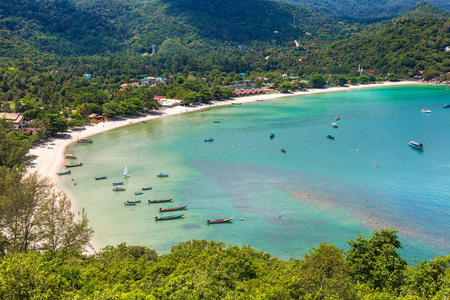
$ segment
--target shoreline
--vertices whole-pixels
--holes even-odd
[[[81,138],[86,138],[108,131],[129,125],[158,118],[197,111],[217,106],[230,105],[234,103],[245,103],[254,102],[257,100],[274,100],[285,97],[353,90],[358,89],[395,86],[414,85],[422,84],[422,83],[411,81],[402,81],[400,82],[389,82],[361,85],[352,85],[344,87],[333,87],[322,89],[313,89],[298,91],[291,93],[278,93],[248,96],[221,101],[214,101],[210,103],[196,106],[177,106],[168,108],[164,108],[151,114],[141,115],[135,117],[120,119],[113,121],[102,122],[91,126],[86,126],[86,129],[81,131],[69,131],[67,138],[55,138],[32,149],[30,149],[29,154],[37,156],[32,166],[27,169],[29,173],[34,172],[43,177],[48,177],[53,185],[54,192],[63,192],[69,199],[73,205],[74,197],[59,185],[59,177],[56,173],[64,170],[63,164],[67,147]],[[92,245],[86,248],[85,252],[89,254],[95,254],[95,250]],[[74,210],[72,205],[72,212],[76,214]],[[95,236],[91,239],[95,241]]]
[[[70,138],[53,138],[48,142],[42,144],[34,148],[30,149],[29,154],[37,156],[31,167],[28,168],[28,172],[35,172],[44,177],[50,178],[51,183],[54,184],[58,191],[62,191],[58,185],[59,176],[55,173],[62,171],[62,167],[64,162],[66,149],[70,144],[74,143],[79,139],[90,137],[98,134],[125,126],[143,121],[147,121],[158,118],[197,111],[217,106],[230,105],[233,103],[243,103],[254,102],[257,100],[274,100],[280,98],[292,96],[297,96],[340,91],[378,87],[382,87],[408,85],[423,84],[412,81],[402,81],[400,82],[389,82],[361,85],[352,85],[344,87],[334,87],[322,89],[315,89],[302,91],[298,91],[291,93],[278,93],[248,96],[244,97],[221,101],[214,101],[209,104],[205,104],[198,106],[177,106],[168,108],[164,108],[154,114],[148,114],[137,117],[120,119],[115,121],[102,122],[94,125],[87,126],[85,130],[79,131],[68,131]]]

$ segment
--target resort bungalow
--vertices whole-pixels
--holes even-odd
[[[97,123],[101,122],[105,122],[106,120],[106,118],[104,116],[93,113],[94,114],[90,114],[88,117],[91,121]]]
[[[18,130],[19,129],[23,129],[23,127],[25,124],[24,118],[22,114],[12,113],[0,113],[0,118],[6,119],[14,123],[14,129]]]

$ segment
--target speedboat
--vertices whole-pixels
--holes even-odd
[[[422,109],[421,112],[424,113],[431,113],[431,110],[426,109]]]
[[[332,123],[331,126],[335,128],[338,128],[338,125],[336,123]]]
[[[423,149],[423,145],[424,144],[413,141],[410,141],[409,143],[409,147],[410,146],[417,149]]]
[[[334,141],[335,137],[333,135],[329,134],[328,133],[326,137],[330,139],[333,139]]]
[[[340,120],[340,118],[341,117],[337,116],[336,115],[335,120]]]
[[[271,139],[274,138],[275,134],[273,131],[270,133],[270,137]]]
[[[446,104],[442,106],[444,107],[442,108],[450,108],[450,104]]]

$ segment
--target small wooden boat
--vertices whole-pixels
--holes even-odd
[[[188,205],[184,205],[182,206],[174,207],[160,208],[159,211],[162,212],[174,211],[179,210],[185,209]]]
[[[170,175],[166,173],[160,173],[155,176],[160,177],[167,177]]]
[[[336,123],[332,123],[331,126],[334,128],[338,128],[338,125]]]
[[[154,203],[169,202],[171,201],[175,198],[171,197],[173,198],[162,199],[148,200],[149,203]]]
[[[340,120],[340,116],[336,116],[335,119],[336,120]]]
[[[273,139],[275,135],[273,131],[270,133],[270,139]]]
[[[286,150],[284,148],[280,148],[280,151],[284,153],[286,153]]]
[[[209,138],[204,140],[206,142],[211,142],[215,140],[213,138]]]
[[[116,187],[111,190],[113,191],[125,191],[125,187]]]
[[[431,113],[431,110],[426,109],[422,109],[421,112],[424,113]]]
[[[328,133],[326,137],[330,139],[333,139],[334,141],[335,137],[333,135],[329,134]]]
[[[80,143],[90,143],[94,142],[90,139],[89,139],[81,138],[83,139],[78,139],[77,142]]]
[[[182,214],[176,215],[161,217],[155,217],[155,220],[158,221],[165,220],[169,220],[183,217],[186,213]]]
[[[67,159],[76,159],[77,157],[75,155],[71,154],[66,154],[65,157]]]
[[[134,206],[137,204],[134,202],[124,202],[124,205],[127,206]]]
[[[409,147],[410,146],[414,148],[423,150],[423,148],[424,148],[422,143],[419,143],[414,141],[410,141],[409,143]]]
[[[71,174],[71,170],[67,170],[69,171],[62,172],[58,172],[57,175],[62,175]]]
[[[95,177],[95,180],[98,180],[107,179],[107,176],[103,176],[99,177]]]
[[[111,184],[115,185],[113,186],[122,185],[124,184],[124,182],[115,182]]]
[[[76,163],[78,164],[69,164],[63,165],[68,168],[81,166],[84,164],[80,163]]]
[[[215,220],[207,220],[206,223],[208,224],[223,223],[230,222],[235,218],[233,217],[229,218],[227,218]]]
[[[151,187],[143,187],[142,190],[150,190],[153,188]]]
[[[242,103],[236,102],[237,103],[232,103],[232,105],[242,105]]]
[[[220,123],[220,121],[213,121],[213,123]]]
[[[141,203],[141,200],[128,200],[125,202],[130,203]]]
[[[143,193],[143,191],[139,191],[134,193],[136,195],[142,195]]]
[[[255,101],[263,101],[263,99],[258,99]]]
[[[147,123],[147,122],[143,120],[143,121],[140,122],[142,123]]]
[[[450,104],[446,104],[442,106],[444,107],[442,108],[450,108]]]

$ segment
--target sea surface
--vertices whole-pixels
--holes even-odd
[[[76,155],[83,166],[72,170],[72,174],[62,178],[60,184],[72,198],[74,210],[80,212],[84,209],[95,232],[93,244],[96,249],[125,242],[130,245],[144,245],[166,254],[177,243],[193,239],[215,240],[238,246],[248,245],[282,259],[300,258],[322,242],[332,243],[341,248],[349,249],[346,241],[356,239],[359,233],[369,237],[373,230],[385,227],[397,229],[404,248],[401,253],[408,261],[433,259],[437,255],[450,254],[450,109],[444,109],[442,104],[450,104],[450,90],[447,86],[420,85],[416,86],[381,87],[289,97],[230,106],[215,107],[191,113],[161,118],[93,136],[94,144],[74,144],[66,151]],[[185,205],[189,204],[182,219],[154,221],[160,207]],[[205,220],[235,217],[232,223],[207,225]],[[147,200],[174,197],[173,203],[149,204]],[[125,191],[114,193],[112,182],[125,181]],[[424,151],[407,146],[410,140],[424,143]],[[143,203],[130,207],[124,205],[125,200],[141,199]],[[138,197],[134,193],[148,186],[153,188]],[[124,180],[122,174],[126,165],[131,176]],[[170,173],[168,178],[155,177],[159,172]],[[422,108],[431,109],[431,114],[421,113]],[[106,180],[94,180],[98,176],[108,176]],[[275,138],[269,139],[270,131],[275,131]],[[327,139],[327,134],[335,136],[335,140]],[[214,142],[205,142],[205,138],[214,138]],[[334,121],[339,128],[330,127]],[[279,151],[283,146],[287,153]]]

